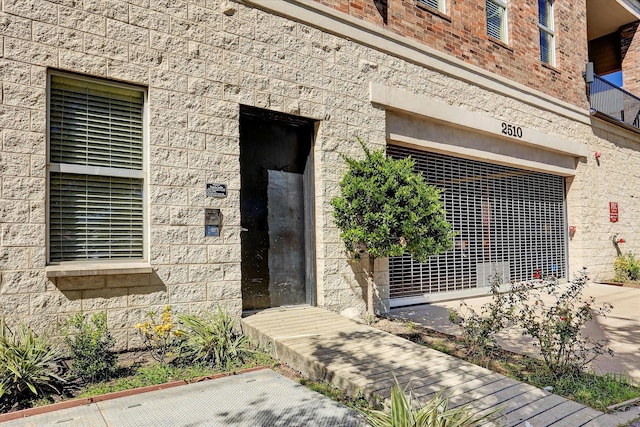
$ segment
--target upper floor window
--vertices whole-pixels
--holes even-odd
[[[506,0],[486,0],[486,12],[487,32],[488,36],[499,40],[506,43],[507,41],[507,7]]]
[[[552,65],[555,65],[555,49],[554,30],[553,7],[553,0],[538,0],[538,6],[539,18],[538,22],[540,37],[540,60],[545,63]]]
[[[51,74],[49,82],[49,164],[48,168],[49,196],[49,262],[83,260],[118,259],[142,259],[144,255],[143,246],[143,187],[144,181],[143,158],[143,122],[144,92],[138,88],[62,74]]]
[[[417,0],[419,4],[420,3],[429,7],[437,10],[443,13],[446,12],[445,7],[445,0]]]

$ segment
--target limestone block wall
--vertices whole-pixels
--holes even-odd
[[[586,262],[604,276],[613,259],[607,251],[611,232],[626,225],[630,233],[638,229],[635,220],[624,212],[640,209],[632,195],[639,182],[635,164],[639,156],[636,134],[610,131],[608,126],[594,127],[586,117],[565,116],[421,65],[411,59],[390,55],[360,42],[240,3],[222,1],[146,0],[80,1],[72,0],[4,0],[0,17],[0,133],[0,313],[14,323],[22,319],[37,329],[55,334],[56,325],[72,313],[104,310],[121,349],[139,345],[134,326],[149,311],[170,303],[175,311],[196,311],[222,304],[237,316],[241,312],[239,173],[239,104],[294,114],[319,120],[314,145],[315,181],[317,305],[338,311],[353,307],[363,312],[366,281],[362,265],[349,261],[332,218],[331,199],[336,196],[344,168],[342,155],[361,156],[356,137],[364,138],[373,150],[386,146],[385,110],[369,101],[369,82],[377,82],[521,126],[584,142],[603,153],[599,167],[591,157],[577,166],[578,174],[568,189],[568,220],[579,228],[569,247],[572,270]],[[123,274],[81,273],[66,277],[48,277],[46,252],[47,70],[59,70],[141,85],[147,89],[146,193],[148,258],[152,273]],[[221,208],[224,218],[221,237],[204,237],[204,208]],[[601,198],[619,197],[622,221],[612,226],[598,204]],[[387,264],[379,260],[379,308],[388,307]],[[213,181],[228,184],[228,197],[220,200],[205,197],[205,184]],[[629,249],[640,248],[629,235]]]
[[[585,265],[588,269],[593,279],[605,281],[614,277],[613,262],[618,252],[612,242],[614,234],[626,241],[618,246],[623,253],[632,252],[636,254],[640,253],[640,202],[638,192],[640,181],[640,172],[637,165],[640,164],[640,135],[594,119],[592,127],[582,134],[590,149],[590,156],[577,164],[577,175],[567,183],[568,224],[576,227],[576,233],[569,243],[570,271],[576,272]],[[619,206],[619,217],[617,222],[610,222],[609,202],[617,202]],[[601,152],[600,159],[595,158],[595,151]]]

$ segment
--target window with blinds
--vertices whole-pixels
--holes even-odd
[[[144,94],[141,90],[119,85],[112,85],[99,81],[52,74],[50,78],[49,97],[49,258],[50,262],[109,259],[143,259],[143,186],[144,182],[143,159],[143,118]]]
[[[498,0],[486,0],[486,17],[487,35],[506,43],[507,41],[507,6],[506,1]]]
[[[417,2],[421,4],[437,10],[441,12],[445,12],[445,0],[417,0]]]
[[[450,222],[457,233],[452,250],[430,258],[426,263],[420,263],[407,256],[389,258],[391,305],[400,305],[403,298],[413,299],[410,303],[417,303],[419,298],[430,294],[468,290],[489,285],[491,277],[498,273],[504,282],[530,280],[551,275],[566,279],[566,235],[564,197],[564,179],[558,176],[389,145],[386,153],[393,158],[413,157],[417,168],[429,183],[444,190],[441,196]]]
[[[540,39],[540,60],[543,62],[551,65],[555,65],[555,50],[553,10],[553,0],[538,0],[538,6],[539,18],[538,22]]]

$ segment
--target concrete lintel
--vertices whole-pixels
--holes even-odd
[[[386,86],[382,84],[370,82],[370,99],[372,103],[380,105],[388,109],[399,111],[428,118],[451,126],[468,129],[477,132],[487,134],[499,139],[519,144],[533,146],[540,149],[574,157],[586,157],[588,153],[587,145],[580,142],[566,140],[560,137],[543,133],[520,125],[514,122],[510,123],[493,118],[486,115],[430,100],[429,98]],[[517,132],[511,137],[510,132]]]
[[[575,166],[569,166],[566,167],[551,165],[542,162],[530,161],[501,154],[498,152],[489,152],[480,148],[463,148],[453,145],[431,141],[419,140],[402,135],[391,133],[388,136],[390,141],[403,145],[419,147],[434,152],[444,154],[454,154],[461,157],[485,162],[489,161],[493,163],[522,168],[533,171],[543,172],[563,176],[571,176],[575,175]]]
[[[150,264],[146,262],[118,262],[116,263],[73,263],[47,266],[45,269],[47,277],[58,277],[87,276],[106,275],[133,274],[150,274],[153,270]]]

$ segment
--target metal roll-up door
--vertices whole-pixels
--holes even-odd
[[[426,263],[418,263],[408,256],[392,257],[389,261],[391,306],[417,303],[431,295],[455,291],[466,291],[489,286],[491,278],[497,274],[501,276],[503,283],[524,281],[551,275],[566,279],[566,234],[564,177],[417,150],[398,146],[388,145],[387,155],[394,158],[412,157],[416,163],[416,169],[423,174],[428,183],[444,190],[441,196],[447,213],[447,218],[457,233],[452,250],[430,258]]]

